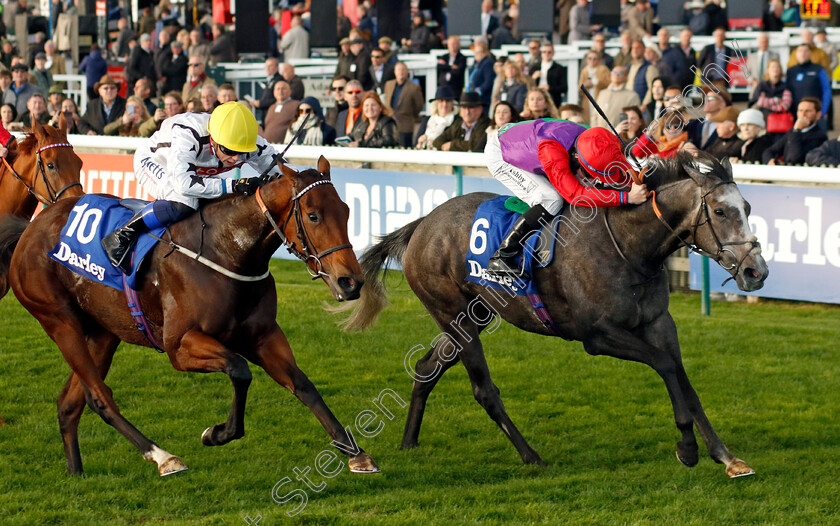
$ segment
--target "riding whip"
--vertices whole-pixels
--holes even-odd
[[[258,178],[264,183],[268,180],[268,173],[272,168],[279,163],[285,164],[288,162],[284,156],[290,147],[300,136],[305,129],[305,125],[311,114],[307,113],[304,118],[303,122],[296,133],[286,147],[281,153],[275,155],[272,162]]]
[[[601,108],[595,100],[591,94],[585,86],[581,85],[580,88],[584,94],[592,104],[595,109],[604,120],[606,121],[610,128],[619,139],[622,145],[622,147],[626,147],[626,145]]]

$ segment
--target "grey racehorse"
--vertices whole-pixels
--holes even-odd
[[[555,239],[556,255],[551,265],[535,270],[534,277],[555,327],[542,322],[527,299],[463,280],[469,271],[464,258],[471,241],[471,226],[477,206],[494,195],[480,192],[455,198],[386,237],[365,253],[361,261],[366,283],[345,328],[358,331],[369,326],[387,303],[379,272],[388,257],[401,263],[408,283],[443,332],[428,353],[418,361],[413,373],[415,380],[402,447],[416,447],[427,398],[443,373],[460,359],[467,369],[475,397],[515,446],[525,463],[542,463],[539,455],[529,445],[506,413],[497,387],[492,382],[479,337],[496,313],[514,326],[530,332],[581,341],[589,355],[608,355],[649,365],[662,377],[669,393],[681,438],[677,443],[677,458],[688,467],[698,463],[698,446],[694,432],[695,425],[714,461],[725,464],[730,477],[753,474],[751,467],[732,455],[713,429],[683,367],[675,324],[668,311],[669,285],[663,263],[666,257],[685,244],[713,259],[728,271],[742,291],[761,289],[769,271],[747,223],[750,208],[733,181],[729,161],[721,163],[703,154],[696,157],[681,153],[675,159],[651,159],[645,182],[654,192],[645,204],[608,209],[566,207]]]

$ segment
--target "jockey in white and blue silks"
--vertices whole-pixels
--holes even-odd
[[[134,157],[134,173],[138,182],[155,200],[133,216],[125,225],[107,235],[101,243],[112,263],[126,273],[130,272],[129,250],[140,234],[161,226],[166,226],[186,217],[198,208],[200,199],[212,199],[228,193],[254,194],[260,183],[257,177],[232,180],[232,169],[248,163],[260,174],[272,166],[277,152],[266,140],[258,135],[258,125],[250,109],[237,102],[229,102],[217,107],[212,114],[200,113],[185,113],[166,119],[147,144],[136,151]],[[280,172],[276,165],[270,174]]]

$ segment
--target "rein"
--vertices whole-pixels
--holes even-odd
[[[82,186],[81,182],[75,181],[67,184],[56,193],[46,174],[41,155],[41,152],[51,148],[62,147],[67,147],[74,148],[70,143],[56,143],[43,146],[38,149],[36,153],[36,172],[32,185],[28,184],[15,170],[4,157],[2,162],[12,175],[26,187],[29,193],[45,206],[55,204],[66,191],[75,186]],[[44,197],[35,188],[35,184],[39,174],[47,190],[48,197]]]
[[[292,199],[293,205],[283,223],[282,228],[278,226],[261,195],[261,187],[257,189],[255,196],[260,209],[267,219],[279,237],[283,246],[285,246],[288,252],[307,264],[307,269],[313,280],[323,277],[328,278],[329,274],[323,271],[323,266],[321,259],[332,253],[346,249],[352,249],[352,245],[348,243],[334,246],[318,253],[305,227],[300,206],[300,198],[316,187],[327,184],[334,184],[328,179],[322,179],[312,183],[297,193],[295,189],[292,190]],[[295,220],[298,239],[301,245],[303,252],[297,248],[295,244],[286,237],[285,230],[293,216]],[[309,264],[310,259],[314,260],[315,271],[313,271]]]

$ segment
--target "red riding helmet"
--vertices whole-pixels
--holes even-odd
[[[593,127],[584,131],[576,140],[576,149],[581,165],[591,176],[607,184],[626,186],[633,171],[622,151],[621,143],[618,137],[608,130],[600,127]]]

